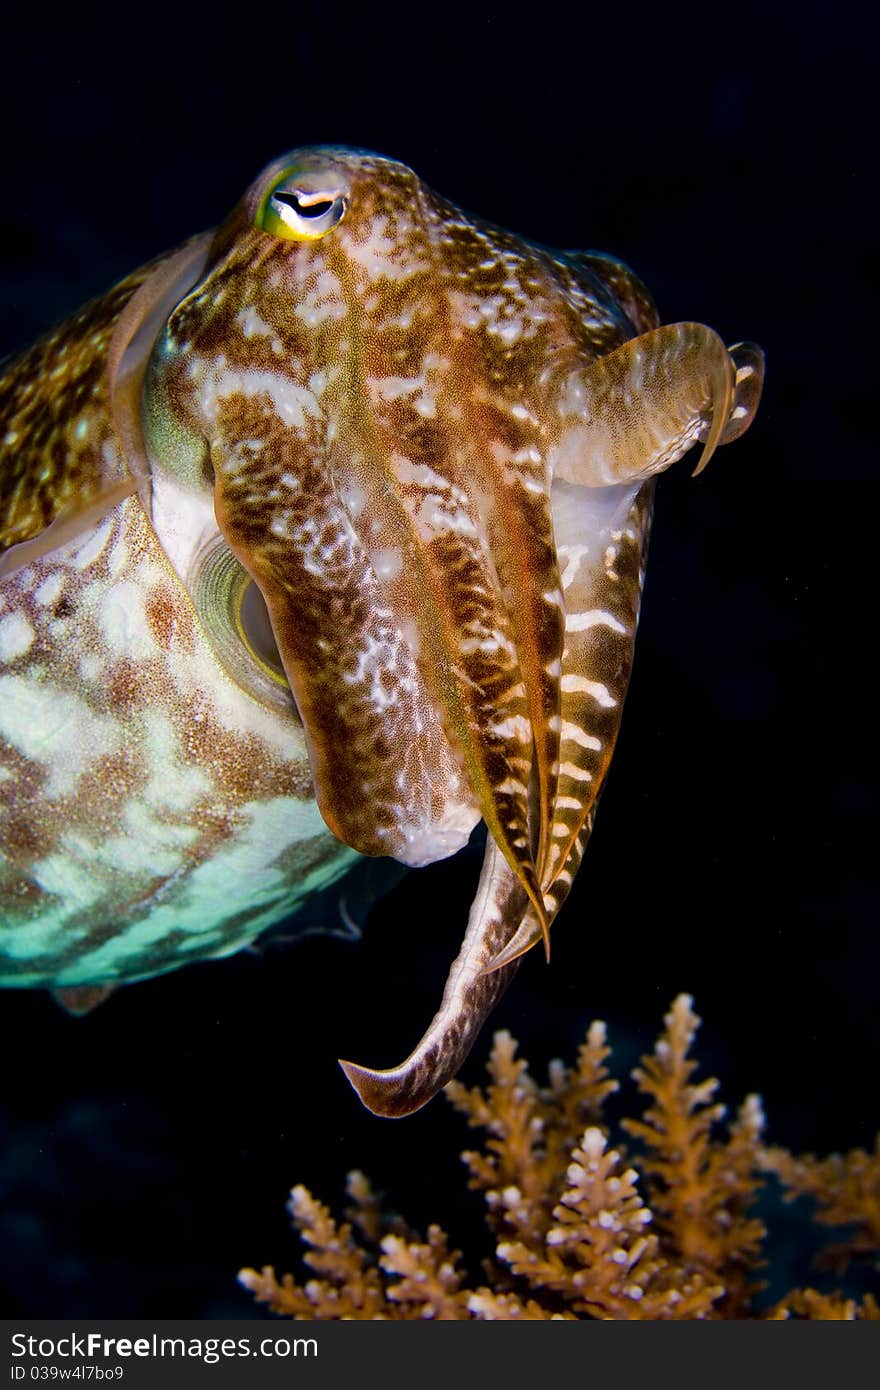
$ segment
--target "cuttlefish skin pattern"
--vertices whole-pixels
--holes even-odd
[[[423,865],[455,852],[482,817],[489,831],[481,881],[437,1017],[403,1065],[384,1072],[342,1063],[364,1103],[381,1115],[403,1115],[421,1106],[454,1074],[525,950],[544,940],[580,864],[617,735],[632,660],[655,475],[700,443],[701,463],[748,427],[760,397],[762,354],[748,343],[727,350],[712,329],[689,323],[660,327],[651,298],[625,265],[600,253],[547,251],[480,221],[434,195],[407,167],[373,154],[333,148],[294,151],[265,170],[224,225],[111,293],[124,299],[89,336],[104,356],[94,409],[55,407],[53,439],[94,438],[93,463],[46,441],[10,468],[8,654],[35,636],[18,658],[36,707],[47,688],[53,701],[74,694],[93,716],[107,694],[120,582],[143,618],[126,627],[124,694],[130,706],[157,668],[135,741],[111,744],[106,729],[83,729],[71,790],[89,776],[96,808],[114,787],[112,872],[125,874],[131,791],[109,761],[139,750],[141,773],[154,783],[174,768],[172,804],[158,814],[155,790],[139,793],[147,820],[193,837],[163,844],[172,883],[183,881],[194,917],[199,890],[190,860],[212,881],[205,916],[225,932],[217,858],[237,851],[241,808],[213,765],[219,740],[192,734],[195,691],[230,742],[262,739],[273,773],[245,792],[247,808],[278,808],[259,835],[264,857],[311,851],[326,873],[329,837],[303,835],[315,802],[333,834],[354,850]],[[45,862],[90,870],[100,815],[81,799],[92,840],[63,821],[47,847],[19,852],[31,925],[12,929],[26,983],[58,982],[44,963],[55,948],[75,971],[83,953],[62,927],[47,928]],[[205,561],[250,576],[268,611],[282,681],[248,675],[219,630]],[[104,566],[77,588],[76,644],[63,647],[75,672],[58,682],[59,637],[47,618],[43,666],[36,667],[38,593],[61,563],[66,574]],[[109,956],[140,929],[139,963],[203,952],[191,936],[181,943],[155,880],[142,918],[131,903],[105,943]],[[51,822],[59,763],[41,766],[19,706],[4,734],[28,784],[38,830]],[[20,367],[5,435],[21,435],[27,389],[52,390]],[[201,817],[213,806],[227,837],[213,847]],[[75,982],[99,984],[112,977],[85,968]],[[161,574],[169,588],[164,609],[152,599]],[[87,931],[89,903],[82,903],[74,930]]]
[[[104,996],[109,987],[238,950],[348,868],[356,856],[327,831],[315,804],[302,727],[288,693],[243,689],[220,664],[191,595],[169,561],[145,500],[132,489],[132,471],[111,410],[107,360],[120,317],[153,269],[148,266],[48,335],[0,374],[0,649],[0,984],[23,987],[47,986],[75,1012]],[[47,528],[54,522],[62,531],[57,544]]]

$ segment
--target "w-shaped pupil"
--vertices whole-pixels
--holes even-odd
[[[274,195],[275,200],[290,207],[301,217],[317,219],[331,210],[333,206],[333,199],[327,199],[307,204],[302,203],[298,194],[294,192],[276,191]]]

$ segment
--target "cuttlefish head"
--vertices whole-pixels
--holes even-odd
[[[546,252],[466,215],[430,192],[408,168],[378,156],[336,148],[293,152],[266,169],[213,240],[201,278],[170,314],[154,349],[146,383],[146,429],[154,469],[175,472],[186,487],[212,490],[217,525],[264,600],[281,665],[304,723],[318,804],[329,827],[352,848],[418,866],[457,851],[482,817],[489,830],[485,867],[463,947],[435,1022],[404,1066],[383,1073],[343,1064],[367,1105],[383,1114],[402,1114],[420,1106],[453,1074],[523,951],[543,938],[576,870],[613,744],[629,671],[649,506],[645,481],[699,438],[719,442],[737,401],[737,361],[687,333],[653,348],[654,308],[634,275],[607,257]],[[689,365],[686,421],[664,386],[673,358]],[[659,422],[638,409],[639,392],[662,400]],[[633,338],[647,345],[638,360],[619,357]]]

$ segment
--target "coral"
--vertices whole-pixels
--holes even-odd
[[[853,1228],[846,1241],[834,1243],[822,1253],[821,1264],[842,1271],[853,1256],[870,1255],[880,1249],[880,1134],[872,1155],[858,1148],[843,1156],[835,1154],[821,1161],[812,1155],[794,1157],[784,1149],[776,1147],[764,1151],[763,1167],[777,1175],[786,1190],[786,1200],[791,1201],[801,1196],[812,1197],[816,1204],[815,1219],[824,1225]]]
[[[593,1022],[573,1068],[552,1062],[546,1087],[536,1084],[508,1032],[496,1033],[485,1089],[449,1083],[446,1096],[485,1137],[481,1148],[463,1153],[471,1187],[483,1193],[486,1221],[495,1239],[495,1260],[484,1263],[485,1282],[473,1286],[440,1226],[431,1226],[425,1241],[399,1218],[386,1216],[363,1173],[348,1175],[349,1207],[342,1225],[301,1185],[290,1196],[292,1221],[307,1249],[303,1260],[314,1276],[301,1285],[290,1274],[278,1279],[272,1268],[241,1270],[239,1281],[274,1312],[298,1319],[701,1319],[738,1318],[847,1320],[880,1318],[877,1299],[798,1288],[763,1312],[756,1307],[765,1228],[754,1212],[755,1199],[767,1173],[775,1174],[788,1198],[813,1197],[819,1223],[853,1229],[829,1250],[835,1267],[880,1252],[880,1138],[874,1155],[859,1151],[822,1160],[762,1146],[763,1113],[757,1096],[747,1097],[724,1133],[716,1080],[696,1080],[691,1048],[699,1022],[688,995],[675,999],[653,1053],[632,1074],[647,1103],[640,1117],[622,1120],[621,1128],[636,1147],[610,1141],[604,1102],[618,1087],[605,1066],[610,1053],[603,1023]]]

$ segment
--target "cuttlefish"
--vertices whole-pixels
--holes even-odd
[[[293,151],[262,172],[224,224],[131,275],[0,370],[0,983],[53,988],[76,1007],[115,985],[238,948],[347,869],[356,852],[423,866],[455,853],[484,820],[486,856],[466,930],[437,1014],[415,1051],[392,1071],[341,1063],[365,1105],[379,1114],[402,1115],[423,1105],[456,1071],[526,950],[543,943],[578,871],[617,734],[632,661],[655,476],[698,445],[698,469],[749,426],[759,399],[764,360],[752,343],[727,347],[713,330],[692,321],[660,326],[651,297],[630,269],[607,254],[547,250],[483,222],[435,195],[405,165],[360,150],[320,148]]]

